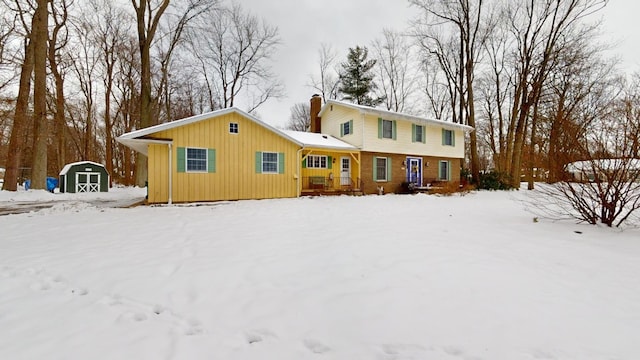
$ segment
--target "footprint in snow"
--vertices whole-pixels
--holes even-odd
[[[30,287],[32,290],[39,291],[43,291],[48,290],[50,289],[50,285],[48,283],[42,282],[35,282],[37,283],[33,283]]]
[[[139,322],[147,320],[147,316],[144,313],[135,311],[127,311],[120,316],[120,318],[128,321],[132,321]]]
[[[312,339],[305,339],[303,342],[306,347],[312,352],[318,354],[322,354],[327,352],[331,350],[329,347],[316,340]]]
[[[275,333],[267,329],[254,329],[246,332],[245,335],[246,341],[250,344],[258,343],[268,338],[275,338],[277,337]]]
[[[204,333],[204,330],[200,321],[196,319],[190,319],[186,321],[187,328],[184,332],[185,335],[191,336],[200,334]]]
[[[82,296],[83,296],[88,294],[88,290],[84,288],[73,288],[72,290],[71,288],[71,293],[75,295]]]
[[[384,354],[384,359],[420,359],[425,358],[425,353],[427,349],[419,345],[411,344],[386,344],[382,346],[382,350]]]

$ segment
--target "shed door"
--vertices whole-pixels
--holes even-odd
[[[100,192],[100,173],[78,172],[76,175],[76,192]]]

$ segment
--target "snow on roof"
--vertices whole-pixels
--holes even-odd
[[[354,150],[358,149],[354,146],[336,138],[330,135],[316,133],[286,130],[283,130],[283,132],[301,144],[306,147],[315,147],[337,149]]]
[[[116,138],[117,141],[133,149],[146,155],[148,143],[153,142],[153,139],[145,139],[144,136],[170,129],[225,115],[232,113],[237,113],[263,127],[299,145],[302,145],[282,131],[239,109],[235,107],[232,107],[213,111],[170,122],[153,126],[123,134]]]
[[[467,132],[475,130],[474,128],[469,126],[435,119],[426,118],[408,114],[390,111],[382,109],[335,100],[327,100],[326,104],[322,108],[319,114],[321,118],[324,112],[332,105],[337,105],[359,110],[361,112],[371,114],[378,116],[391,118],[400,120],[404,120],[422,123],[426,123],[441,126],[450,129],[459,129]]]
[[[588,171],[599,170],[613,170],[621,167],[626,168],[630,170],[640,170],[640,159],[599,159],[590,161],[591,160],[573,162],[566,165],[566,170],[570,172]],[[626,160],[626,163],[622,162]]]
[[[69,163],[64,166],[60,172],[59,175],[64,175],[69,171],[72,166],[84,164],[90,164],[102,167],[104,167],[104,165],[91,161],[78,161],[80,162]]]

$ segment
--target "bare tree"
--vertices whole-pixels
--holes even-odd
[[[310,103],[297,103],[290,108],[290,116],[286,128],[290,130],[301,131],[308,131],[310,127],[311,123],[310,114]]]
[[[456,79],[457,83],[459,106],[459,122],[476,128],[474,88],[475,68],[478,61],[478,53],[492,28],[492,21],[482,15],[485,8],[482,0],[458,0],[454,1],[436,0],[409,0],[412,4],[419,7],[424,13],[423,29],[420,35],[423,45],[431,52],[437,55],[443,71],[445,71],[450,79]],[[450,39],[458,39],[454,44],[460,50],[456,53],[459,59],[457,68],[450,67],[451,60],[444,60],[448,54],[441,51],[444,43],[442,34],[433,25],[448,25],[449,29],[455,36]],[[478,183],[480,167],[476,132],[470,132],[470,149],[472,181]],[[487,26],[481,26],[484,22]],[[448,40],[446,43],[451,44]]]
[[[152,109],[151,62],[150,50],[161,18],[169,5],[170,0],[131,0],[136,13],[136,19],[141,70],[140,105],[140,120],[139,127],[143,128],[153,125],[152,117]],[[147,177],[147,161],[144,155],[138,154],[136,165],[136,185],[143,187]]]
[[[324,103],[330,99],[338,99],[338,90],[340,83],[338,74],[336,61],[337,55],[331,45],[323,42],[318,52],[318,62],[319,72],[318,77],[310,74],[310,86],[321,94]]]
[[[46,189],[47,165],[47,148],[49,132],[46,103],[46,70],[48,31],[48,0],[37,0],[37,7],[34,14],[32,33],[34,64],[34,139],[33,141],[34,145],[31,178],[31,185],[33,189]]]
[[[381,92],[380,97],[385,99],[384,103],[387,109],[397,112],[411,112],[410,96],[412,95],[415,88],[416,80],[412,75],[416,70],[412,67],[413,55],[413,50],[411,45],[404,36],[389,29],[384,29],[382,33],[382,39],[378,39],[374,40],[372,47],[377,58],[378,88]]]
[[[18,172],[22,162],[22,155],[25,145],[25,138],[29,121],[29,98],[31,90],[31,76],[33,72],[34,60],[33,54],[34,48],[31,38],[31,28],[28,24],[26,19],[29,17],[32,10],[30,7],[25,8],[21,2],[17,0],[10,7],[8,3],[5,4],[16,14],[17,21],[19,21],[24,29],[23,40],[24,47],[22,60],[20,66],[20,72],[19,85],[9,143],[6,168],[5,179],[3,186],[3,190],[13,191],[17,191],[18,177]]]
[[[199,34],[192,36],[192,50],[199,61],[201,74],[206,79],[210,94],[216,99],[211,99],[210,103],[216,108],[224,108],[236,106],[238,97],[245,95],[244,101],[247,105],[247,109],[250,113],[269,99],[280,97],[283,93],[283,87],[270,69],[269,63],[280,41],[277,27],[272,26],[252,14],[246,13],[240,5],[234,5],[229,8],[216,9],[202,21],[198,29]],[[203,32],[212,35],[207,37],[199,36]]]

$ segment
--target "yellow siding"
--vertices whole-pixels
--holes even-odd
[[[232,113],[155,133],[150,137],[173,140],[172,156],[173,182],[172,201],[180,202],[293,197],[297,196],[297,182],[295,176],[297,172],[297,151],[299,146],[287,139],[236,113]],[[168,202],[167,145],[151,145],[149,149],[149,203]],[[177,173],[177,151],[178,147],[212,148],[216,150],[216,173]],[[257,151],[285,153],[284,174],[256,174],[255,155]],[[229,134],[229,122],[239,123],[239,134]]]

